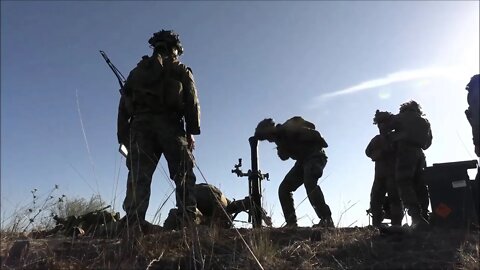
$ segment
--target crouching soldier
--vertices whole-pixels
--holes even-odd
[[[394,149],[389,137],[392,134],[388,128],[388,124],[394,115],[389,112],[382,112],[377,109],[373,122],[378,126],[379,134],[372,138],[365,151],[366,155],[375,162],[375,174],[370,196],[370,212],[372,215],[372,225],[376,227],[380,227],[385,216],[383,205],[387,203],[390,211],[391,225],[401,225],[403,217],[403,209],[399,195],[395,183],[394,175],[395,165],[395,154]],[[388,202],[384,201],[388,192]]]
[[[200,225],[213,226],[224,228],[231,228],[233,225],[232,221],[233,221],[238,213],[250,210],[252,205],[249,196],[241,200],[232,201],[225,196],[220,189],[212,185],[202,183],[195,185],[194,192],[197,204],[197,209],[202,215]],[[170,210],[167,218],[164,223],[164,229],[171,230],[178,229],[180,220],[180,219],[177,207]],[[272,225],[270,217],[267,216],[266,212],[262,208],[262,218],[268,226]]]
[[[281,160],[286,160],[290,158],[297,160],[295,164],[285,177],[279,187],[279,197],[287,227],[297,227],[297,220],[292,192],[296,190],[304,183],[309,200],[320,220],[319,224],[314,226],[329,227],[334,227],[330,209],[326,203],[322,191],[317,183],[322,174],[327,161],[327,157],[324,150],[328,145],[319,132],[315,130],[315,125],[298,116],[290,119],[283,124],[276,124],[271,118],[262,120],[257,126],[255,132],[255,136],[260,140],[266,140],[273,142],[277,145],[277,153]]]

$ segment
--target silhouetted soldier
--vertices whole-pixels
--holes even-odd
[[[370,196],[370,211],[372,215],[372,225],[379,228],[384,218],[384,211],[383,207],[385,203],[389,203],[391,225],[401,225],[403,217],[403,209],[396,185],[394,176],[395,168],[395,150],[390,139],[391,131],[387,128],[394,115],[389,112],[382,112],[377,109],[373,122],[378,126],[379,134],[372,138],[365,151],[366,155],[372,159],[375,163],[375,174]],[[388,202],[385,202],[387,191],[388,193]]]
[[[262,120],[258,125],[255,131],[255,136],[260,140],[266,140],[273,142],[277,145],[277,153],[281,160],[286,160],[290,158],[297,160],[295,164],[285,177],[279,187],[279,197],[287,227],[297,227],[297,220],[292,193],[304,183],[309,200],[321,221],[315,226],[329,227],[334,227],[329,206],[325,202],[324,196],[318,184],[318,180],[323,174],[323,170],[327,162],[327,157],[324,150],[328,145],[318,131],[315,130],[315,125],[298,116],[290,119],[283,124],[276,124],[271,118]]]
[[[168,163],[170,178],[176,183],[176,203],[185,222],[192,221],[196,216],[196,203],[193,191],[196,179],[193,170],[194,163],[191,152],[194,148],[194,135],[200,134],[200,108],[192,72],[190,68],[179,62],[178,58],[184,51],[177,34],[172,31],[163,30],[153,34],[148,42],[153,50],[152,56],[145,56],[130,73],[123,89],[125,93],[120,100],[118,118],[118,141],[128,147],[127,166],[129,170],[126,197],[123,204],[129,222],[144,223],[150,197],[152,177],[160,158],[163,153]]]
[[[201,222],[202,225],[213,226],[224,228],[230,228],[233,226],[232,222],[236,215],[241,212],[248,211],[251,209],[252,203],[249,197],[244,198],[246,199],[232,201],[226,197],[220,189],[210,184],[201,183],[195,185],[195,194],[198,210],[202,213]],[[164,223],[164,228],[168,230],[176,229],[179,227],[177,215],[178,209],[176,208],[171,209]],[[267,216],[266,212],[262,208],[262,218],[268,226],[272,226],[270,217]]]
[[[480,158],[480,74],[478,74],[473,76],[468,84],[467,83],[466,89],[468,92],[467,101],[469,106],[465,113],[468,120],[472,128],[473,142],[475,149],[476,156]],[[476,179],[478,179],[478,173]]]
[[[394,131],[392,135],[392,140],[395,144],[396,152],[395,177],[396,184],[399,190],[400,197],[403,203],[412,219],[412,227],[417,227],[424,228],[428,225],[427,216],[429,200],[427,188],[421,176],[426,164],[425,156],[423,151],[429,148],[432,142],[432,133],[429,121],[425,118],[420,105],[414,101],[410,101],[401,105],[398,114],[393,117],[392,124]]]
[[[475,154],[480,158],[480,74],[475,74],[470,80],[465,89],[468,91],[467,101],[469,106],[465,113],[468,120],[472,128],[473,141],[475,149]],[[478,203],[480,196],[480,167],[477,167],[477,173],[475,178],[477,187],[474,191],[474,195]],[[478,214],[480,217],[480,207],[477,202],[477,207]]]

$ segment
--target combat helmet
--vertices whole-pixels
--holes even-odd
[[[387,122],[392,118],[393,114],[387,111],[379,111],[377,108],[375,115],[373,119],[373,124],[377,124]]]
[[[164,49],[170,49],[175,47],[178,51],[178,55],[184,54],[183,53],[183,48],[179,38],[179,35],[177,34],[172,30],[166,30],[162,29],[162,30],[153,34],[153,35],[148,41],[152,48],[161,50]]]
[[[275,126],[275,121],[271,118],[267,118],[259,122],[255,130],[255,135],[259,140],[263,140],[267,138],[267,133],[269,133]]]
[[[478,92],[480,88],[480,74],[477,74],[472,77],[471,78],[469,82],[466,87],[466,90],[470,92],[470,91],[475,90]]]
[[[413,100],[411,100],[409,101],[404,103],[400,105],[400,107],[399,112],[401,113],[405,112],[410,111],[417,113],[420,115],[423,115],[420,104]]]

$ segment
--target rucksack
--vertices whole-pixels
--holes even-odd
[[[166,64],[160,63],[155,58],[144,56],[134,69],[130,73],[125,85],[125,94],[131,101],[134,113],[143,112],[163,113],[166,112],[179,112],[183,111],[184,106],[183,87],[182,83],[176,79],[179,65],[176,63],[170,63],[166,68]]]
[[[299,116],[296,116],[291,118],[281,125],[281,129],[285,130],[287,136],[294,136],[304,141],[312,141],[316,142],[320,144],[322,148],[329,147],[325,140],[317,130],[315,130],[315,125]]]

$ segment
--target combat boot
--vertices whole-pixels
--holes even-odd
[[[391,221],[391,225],[394,226],[400,226],[402,225],[403,215],[402,217],[398,217],[392,216]]]
[[[290,221],[285,223],[287,224],[285,225],[281,228],[293,229],[298,228],[298,225],[296,221],[294,221],[296,222]]]
[[[144,221],[138,218],[133,215],[126,215],[120,219],[117,223],[118,223],[118,226],[117,226],[120,231],[124,230],[135,229],[135,228],[140,229],[140,224]]]
[[[334,223],[331,217],[326,217],[321,219],[318,224],[311,226],[314,228],[319,228],[317,227],[326,228],[335,228],[335,227]]]
[[[404,213],[403,208],[401,205],[392,205],[391,208],[391,217],[390,215],[391,225],[394,226],[401,226],[402,224],[403,217]]]
[[[117,222],[116,223],[116,229],[114,235],[125,239],[129,241],[132,239],[142,236],[144,234],[143,231],[142,224],[144,221],[134,217],[126,215]]]
[[[412,216],[412,223],[411,227],[416,231],[425,231],[429,229],[430,227],[430,223],[421,216],[415,217]]]
[[[296,228],[298,227],[297,222],[297,218],[295,212],[291,213],[293,214],[289,214],[285,215],[285,219],[286,225],[285,224],[284,228]]]
[[[421,212],[419,207],[411,207],[413,208],[409,209],[409,215],[410,213],[412,219],[412,223],[411,226],[413,230],[418,231],[424,231],[429,229],[430,225],[428,221],[424,218]]]
[[[376,215],[372,215],[372,226],[375,227],[380,227],[382,225],[383,217],[383,216]]]

